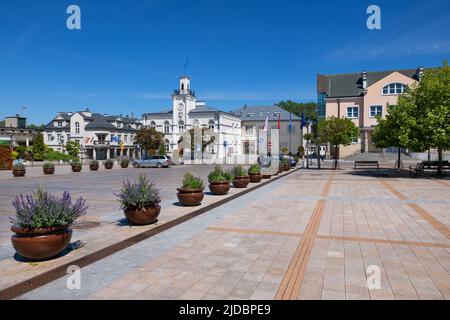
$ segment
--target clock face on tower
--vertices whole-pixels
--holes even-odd
[[[181,111],[183,111],[184,107],[184,106],[181,102],[178,106],[178,110]]]

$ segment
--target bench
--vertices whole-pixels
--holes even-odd
[[[376,166],[378,170],[379,168],[379,162],[377,161],[355,161],[354,164],[354,169],[357,169],[357,167],[374,167]]]

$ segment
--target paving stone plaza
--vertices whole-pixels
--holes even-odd
[[[411,179],[393,176],[389,171],[317,170],[298,169],[192,218],[85,265],[81,269],[81,288],[70,291],[67,286],[68,275],[64,275],[15,297],[21,299],[260,299],[266,300],[327,299],[450,299],[450,179]],[[134,178],[143,171],[161,187],[162,207],[159,225],[163,225],[192,211],[215,203],[219,198],[207,194],[201,207],[188,208],[177,205],[176,189],[184,172],[189,170],[205,179],[211,166],[181,166],[168,169],[114,169],[109,172],[83,172],[77,175],[61,168],[56,176],[42,177],[30,171],[29,176],[19,180],[0,175],[0,201],[2,208],[0,219],[0,290],[6,295],[8,289],[77,259],[156,227],[131,227],[123,223],[123,214],[113,193],[118,191],[123,180]],[[15,256],[11,243],[8,217],[13,216],[12,198],[19,193],[30,193],[37,183],[42,183],[52,192],[59,193],[68,188],[76,197],[83,196],[90,206],[88,213],[81,221],[99,223],[95,228],[74,230],[73,249],[57,259],[36,263],[28,263]],[[233,188],[229,196],[241,192]]]

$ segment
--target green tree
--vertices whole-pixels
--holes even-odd
[[[65,147],[67,151],[70,156],[75,158],[78,157],[80,150],[80,144],[76,141],[68,141]]]
[[[438,176],[443,174],[442,167],[443,151],[450,149],[450,66],[446,60],[441,68],[429,70],[425,72],[421,81],[411,86],[410,90],[403,96],[404,102],[403,107],[408,116],[409,126],[405,140],[413,151],[424,151],[430,148],[438,149]]]
[[[359,130],[355,124],[350,119],[344,118],[337,118],[333,116],[323,121],[319,122],[318,129],[318,133],[320,138],[319,142],[324,143],[329,143],[334,146],[335,154],[335,160],[334,167],[336,170],[338,166],[339,150],[339,145],[347,145],[351,144],[353,139],[358,137],[359,133]]]
[[[401,148],[407,148],[409,144],[409,132],[411,129],[411,120],[407,110],[409,105],[405,102],[404,96],[400,96],[398,100],[398,105],[396,106],[392,105],[388,107],[388,112],[386,118],[377,117],[378,123],[372,134],[372,138],[378,148],[398,147],[398,169],[400,169],[401,161]]]
[[[137,131],[134,143],[140,145],[142,149],[147,151],[151,155],[155,155],[157,151],[163,143],[164,135],[160,132],[153,128],[142,128]]]
[[[158,150],[158,155],[166,155],[166,150],[164,144],[161,144]]]
[[[43,131],[45,129],[45,125],[43,124],[39,125],[31,124],[27,127],[30,129],[41,131]]]
[[[33,160],[38,161],[43,161],[45,158],[47,150],[47,146],[44,144],[44,140],[42,132],[38,132],[34,137],[33,139],[32,154]]]
[[[312,102],[300,103],[288,100],[286,101],[282,101],[276,104],[276,105],[285,110],[292,113],[300,118],[303,112],[304,113],[306,118],[312,120],[317,118],[316,110],[318,105],[314,102]]]
[[[2,120],[0,122],[0,127],[5,127],[5,122],[6,121]]]

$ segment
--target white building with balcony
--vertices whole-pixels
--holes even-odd
[[[142,122],[145,127],[152,127],[165,134],[165,147],[167,153],[172,154],[175,150],[181,151],[182,145],[179,140],[185,132],[193,128],[201,128],[209,129],[214,132],[215,138],[213,143],[208,146],[206,150],[210,153],[212,160],[218,159],[223,160],[226,158],[235,158],[241,154],[241,120],[239,116],[234,114],[218,110],[209,106],[203,101],[198,101],[195,93],[190,86],[190,78],[186,76],[179,77],[179,88],[172,93],[172,107],[160,112],[150,113],[146,113],[142,115]]]
[[[77,141],[81,147],[82,158],[86,158],[98,160],[114,159],[123,156],[133,158],[137,156],[138,152],[135,148],[134,144],[134,140],[136,132],[141,126],[139,119],[122,115],[117,116],[95,113],[93,113],[87,109],[85,111],[69,112],[59,112],[51,122],[47,124],[44,133],[44,143],[51,148],[60,152],[65,152],[65,146],[68,141]]]

